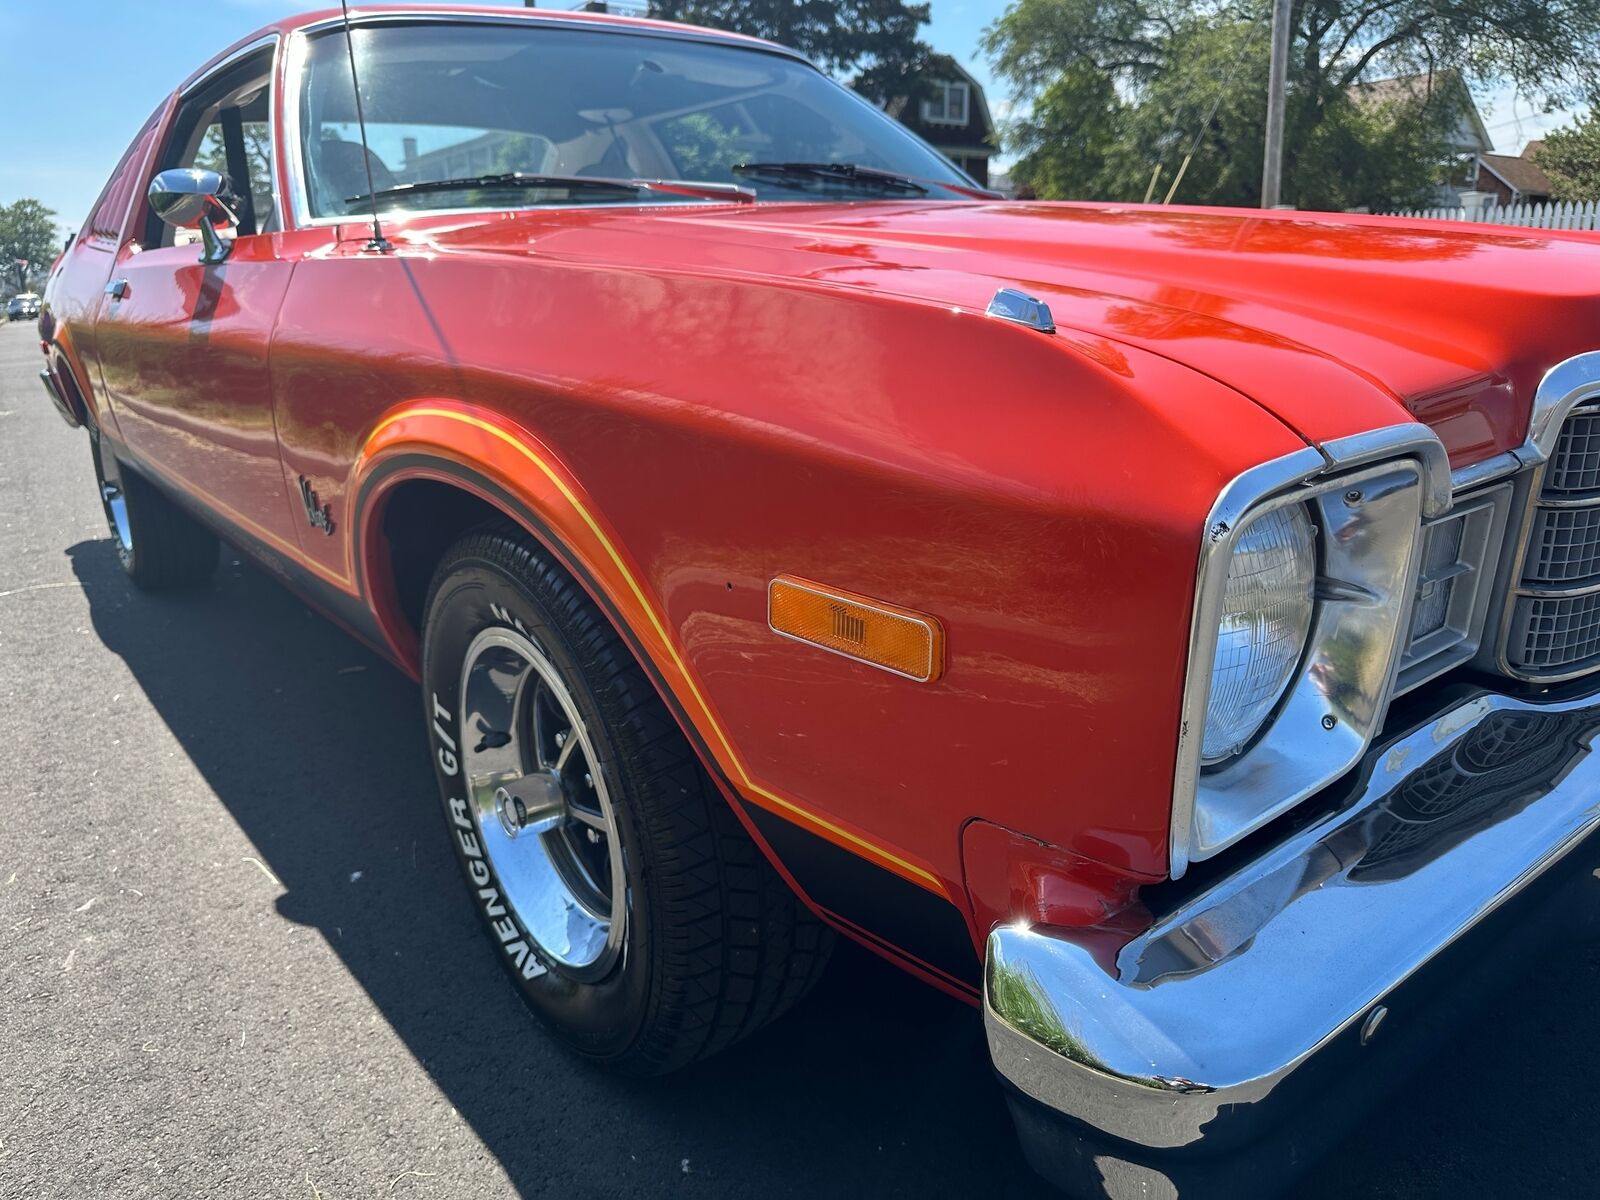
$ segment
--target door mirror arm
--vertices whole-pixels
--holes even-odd
[[[202,252],[198,261],[206,265],[218,265],[226,260],[232,247],[218,235],[217,226],[232,227],[237,219],[230,205],[233,199],[226,177],[217,172],[195,168],[174,168],[157,173],[148,190],[148,200],[154,212],[166,223],[176,228],[199,229],[202,241]]]

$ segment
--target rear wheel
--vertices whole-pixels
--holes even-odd
[[[126,470],[100,436],[90,435],[100,497],[107,524],[124,570],[136,585],[145,590],[164,590],[195,586],[206,581],[215,572],[219,547],[218,538],[138,475]]]
[[[423,641],[423,681],[437,774],[454,845],[484,926],[530,1006],[568,1046],[591,1058],[637,1074],[659,1074],[703,1057],[750,1033],[794,1004],[820,976],[832,935],[801,906],[738,823],[637,663],[588,596],[527,537],[508,527],[471,533],[445,555],[429,591]]]

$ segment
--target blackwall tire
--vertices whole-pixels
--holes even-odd
[[[215,573],[220,546],[217,537],[137,474],[125,468],[99,435],[91,433],[92,451],[102,509],[120,561],[128,577],[142,590],[159,591],[198,587]]]
[[[422,641],[423,699],[446,822],[480,921],[529,1006],[563,1042],[588,1058],[635,1075],[662,1074],[715,1052],[785,1012],[816,983],[832,946],[832,934],[800,904],[746,834],[634,658],[590,598],[532,539],[509,526],[471,532],[445,554],[429,588]]]

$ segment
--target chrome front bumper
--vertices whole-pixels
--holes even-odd
[[[1600,864],[1591,844],[1573,854],[1600,826],[1600,760],[1590,745],[1600,726],[1600,693],[1538,704],[1489,693],[1467,694],[1441,715],[1369,752],[1346,802],[1157,919],[1148,931],[1122,945],[1105,933],[1007,927],[988,938],[984,1008],[989,1048],[997,1071],[1034,1104],[1071,1118],[1072,1130],[1164,1153],[1229,1148],[1268,1136],[1285,1094],[1301,1094],[1314,1064],[1337,1059],[1340,1076],[1360,1072],[1367,1045],[1383,1043],[1411,992],[1408,982],[1459,949],[1480,959],[1475,932],[1520,917],[1518,901],[1559,864],[1583,870],[1583,887],[1600,889],[1586,874]]]

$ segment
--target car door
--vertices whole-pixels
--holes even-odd
[[[225,261],[207,265],[189,231],[166,227],[145,204],[110,272],[95,327],[103,380],[128,457],[254,537],[277,549],[293,548],[296,538],[274,427],[268,353],[273,324],[294,266],[282,256],[273,184],[271,123],[274,40],[201,80],[185,93],[140,191],[162,169],[199,166],[225,173],[239,199],[236,226],[222,233],[231,245]]]

